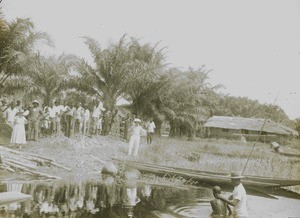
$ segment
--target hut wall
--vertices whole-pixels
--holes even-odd
[[[282,144],[286,143],[288,139],[288,136],[275,134],[271,133],[263,133],[258,139],[259,131],[250,131],[252,130],[247,131],[247,135],[245,132],[246,131],[231,129],[226,129],[210,127],[209,130],[209,137],[214,138],[236,139],[240,139],[242,135],[246,138],[247,141],[257,141],[266,142],[264,143],[275,141]]]
[[[238,137],[238,136],[234,134],[241,134],[241,130],[228,129],[216,128],[212,127],[210,128],[209,129],[209,137],[216,138],[220,138],[233,139],[237,139]]]

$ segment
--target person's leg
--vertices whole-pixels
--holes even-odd
[[[83,130],[82,132],[83,125],[83,121],[81,120],[79,120],[79,134],[82,134]]]
[[[140,144],[140,136],[137,136],[134,143],[134,156],[137,156]]]
[[[57,130],[56,132],[57,129],[56,124],[56,118],[53,118],[53,134],[52,132],[53,135],[56,134]]]
[[[151,146],[152,144],[154,133],[151,132],[150,135],[150,139],[149,140]]]
[[[37,141],[38,140],[39,132],[39,121],[34,121],[34,141]]]
[[[92,119],[92,134],[96,134],[97,120],[96,116],[95,118],[94,116]]]
[[[74,136],[75,126],[75,118],[72,116],[70,116],[70,137]]]
[[[83,128],[82,126],[83,130],[82,128],[83,135],[86,135],[87,125],[87,120],[84,119],[83,122]]]
[[[66,122],[67,120],[66,125],[66,136],[69,137],[71,136],[71,117],[73,116],[67,115],[66,118]]]
[[[147,143],[149,146],[150,142],[150,138],[151,136],[149,132],[147,132]]]
[[[135,138],[134,134],[133,137],[132,135],[129,141],[129,146],[128,155],[130,156],[132,152],[133,145],[134,145]]]
[[[59,117],[57,117],[55,121],[56,123],[56,133],[60,134],[61,130],[61,122]]]
[[[54,132],[54,118],[51,118],[49,119],[50,123],[50,135],[53,136]]]
[[[27,138],[29,140],[33,139],[32,138],[32,121],[29,121],[28,124]]]

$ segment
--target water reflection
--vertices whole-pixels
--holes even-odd
[[[134,179],[127,179],[124,181],[117,180],[113,177],[109,175],[103,175],[101,179],[97,182],[93,181],[74,183],[67,183],[62,181],[25,183],[10,181],[0,184],[0,192],[11,191],[18,191],[33,196],[33,200],[6,205],[1,208],[0,216],[23,217],[162,217],[163,214],[173,217],[178,216],[166,210],[169,206],[173,205],[188,204],[193,202],[195,198],[204,197],[211,197],[211,191],[208,189],[197,189],[193,190],[172,188],[155,186],[148,184],[142,184]]]
[[[215,197],[213,197],[211,188],[198,187],[196,188],[172,187],[150,184],[141,183],[137,179],[128,178],[124,180],[108,175],[103,175],[98,181],[72,182],[56,181],[48,182],[25,182],[9,181],[0,183],[0,192],[13,191],[18,191],[33,196],[33,200],[6,205],[0,208],[0,217],[84,217],[103,217],[107,218],[138,217],[144,218],[157,217],[210,217],[212,210],[209,202]],[[297,204],[299,207],[299,198],[295,199],[279,198],[281,199],[272,199],[250,195],[249,202],[251,217],[261,217],[265,212],[265,205],[273,209],[290,206],[287,215],[293,215],[297,214]],[[277,214],[273,211],[272,215]],[[276,208],[271,205],[277,205]]]

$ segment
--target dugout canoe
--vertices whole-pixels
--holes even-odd
[[[294,153],[280,152],[273,152],[287,157],[293,157],[300,158],[300,154],[298,153]]]
[[[123,163],[129,167],[133,167],[144,173],[150,173],[155,174],[161,176],[167,176],[165,175],[173,176],[177,176],[182,177],[188,180],[191,179],[200,183],[201,184],[232,185],[229,177],[229,173],[214,172],[210,171],[205,171],[193,169],[176,167],[159,165],[145,163],[141,162],[126,160],[122,160],[113,158],[115,161]],[[300,180],[281,178],[276,178],[260,176],[245,175],[245,178],[243,179],[243,183],[245,187],[262,187],[266,188],[291,186],[300,185]]]
[[[32,196],[30,195],[24,194],[20,192],[4,192],[0,193],[0,206],[6,205],[11,203],[24,201],[27,200],[32,199]]]

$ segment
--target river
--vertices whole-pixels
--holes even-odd
[[[142,218],[153,217],[165,218],[170,217],[211,217],[211,207],[209,202],[213,198],[211,187],[203,187],[199,186],[195,187],[178,187],[163,185],[141,183],[137,181],[123,181],[110,176],[104,176],[98,180],[80,182],[80,181],[68,182],[59,180],[53,181],[5,181],[0,184],[0,192],[13,191],[18,191],[33,196],[33,199],[22,202],[9,204],[1,207],[0,213],[0,217],[96,217],[138,217]],[[251,218],[260,217],[273,217],[283,218],[288,217],[293,218],[300,217],[300,200],[299,195],[281,190],[273,190],[273,195],[252,192],[248,193],[248,209]],[[230,194],[227,189],[223,194],[228,195]]]

